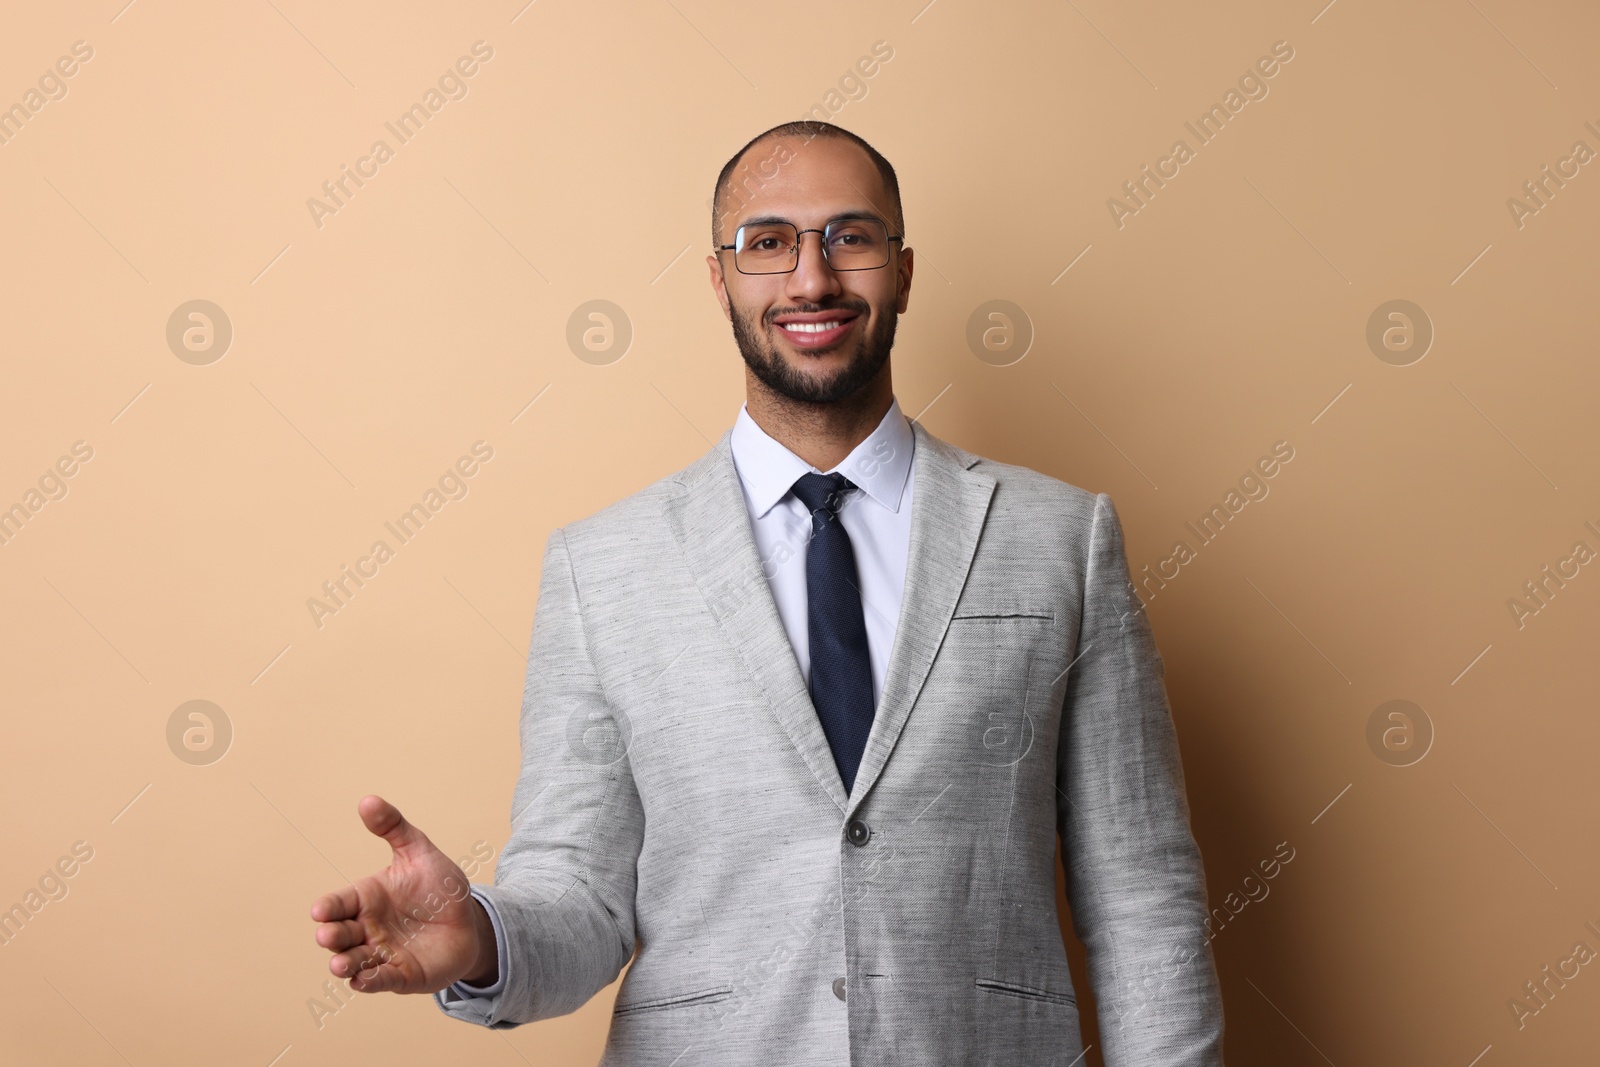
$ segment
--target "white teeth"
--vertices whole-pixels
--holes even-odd
[[[780,324],[783,329],[793,332],[820,333],[836,327],[846,320],[832,320],[832,321],[808,323],[792,323]]]

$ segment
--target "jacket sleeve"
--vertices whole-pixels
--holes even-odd
[[[1130,579],[1120,520],[1108,494],[1096,497],[1087,561],[1081,624],[1063,707],[1057,778],[1057,801],[1070,908],[1075,932],[1085,946],[1106,1067],[1222,1067],[1223,1018],[1220,989],[1208,939],[1206,890],[1201,855],[1191,831],[1180,756],[1164,683],[1164,668],[1144,606]]]
[[[503,953],[499,980],[492,995],[462,996],[473,990],[450,987],[433,995],[447,1015],[493,1028],[508,1028],[573,1012],[615,979],[635,951],[635,888],[645,820],[627,756],[627,717],[606,702],[587,639],[580,596],[564,530],[556,529],[547,542],[526,672],[520,723],[522,766],[513,796],[511,833],[495,871],[494,884],[472,887],[486,901]]]

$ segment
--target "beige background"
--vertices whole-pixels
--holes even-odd
[[[426,998],[360,997],[318,1020],[328,953],[312,942],[312,897],[388,862],[354,811],[365,792],[387,795],[451,855],[500,854],[518,760],[516,714],[546,534],[693,461],[733,421],[744,392],[738,354],[706,282],[708,199],[717,169],[750,135],[816,107],[874,143],[898,168],[918,271],[893,360],[902,407],[959,445],[1114,496],[1139,578],[1279,440],[1295,457],[1148,604],[1163,655],[1213,904],[1241,909],[1216,934],[1231,1064],[1574,1064],[1592,1061],[1600,1016],[1600,966],[1586,965],[1520,1026],[1509,1002],[1583,943],[1600,952],[1593,697],[1600,567],[1582,565],[1520,628],[1507,602],[1583,543],[1600,551],[1593,312],[1600,164],[1589,163],[1520,228],[1506,202],[1600,127],[1593,5],[1482,0],[1196,5],[902,3],[784,7],[683,1],[339,5],[105,0],[12,10],[0,35],[0,106],[20,102],[79,40],[94,52],[1,146],[0,507],[21,506],[77,441],[93,453],[0,549],[4,723],[0,908],[23,903],[76,841],[93,854],[0,950],[0,1060],[38,1064],[594,1063],[603,1044],[613,990],[572,1016],[500,1034],[449,1021]],[[320,629],[305,606],[480,439],[494,457]],[[1368,317],[1396,298],[1419,304],[1436,334],[1424,358],[1396,367],[1368,347]],[[997,298],[1021,307],[1034,337],[1024,359],[995,367],[967,346],[968,318]],[[196,366],[167,345],[168,317],[197,298],[221,307],[234,334],[222,358]],[[192,766],[169,747],[168,721],[189,700],[213,701],[233,731],[222,759]],[[1184,130],[1280,40],[1294,55],[1209,145]],[[628,351],[580,360],[565,340],[574,309],[597,298],[618,304],[634,332]],[[494,53],[408,144],[384,130],[480,40]],[[1119,229],[1106,202],[1182,137],[1196,156]],[[306,202],[382,138],[395,152],[320,228]],[[1422,746],[1368,744],[1368,720],[1389,700],[1413,701],[1434,735]],[[868,79],[846,77],[879,40],[894,52]],[[1295,855],[1270,881],[1246,880],[1283,842]]]

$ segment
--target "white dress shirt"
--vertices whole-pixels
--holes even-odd
[[[778,612],[794,650],[802,677],[810,685],[810,670],[806,552],[813,529],[809,511],[790,490],[803,473],[842,473],[861,491],[848,494],[838,511],[854,553],[868,639],[875,707],[881,696],[900,611],[909,550],[912,495],[913,431],[895,399],[878,426],[830,471],[819,471],[762,430],[742,406],[731,436],[731,449],[740,480],[758,552]]]
[[[908,560],[913,490],[914,433],[895,399],[878,426],[830,471],[819,471],[762,430],[743,404],[731,434],[730,446],[763,570],[805,682],[810,683],[808,596],[805,560],[812,527],[809,511],[790,490],[804,473],[843,473],[860,491],[848,494],[837,513],[851,541],[863,603],[873,681],[874,706],[880,702],[898,621]],[[443,992],[448,1000],[492,996],[504,989],[507,961],[506,944],[496,908],[474,888],[471,894],[482,903],[490,917],[497,945],[498,978],[491,986],[477,987],[459,981]]]

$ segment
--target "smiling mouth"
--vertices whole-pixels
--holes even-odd
[[[846,335],[858,317],[855,313],[842,313],[808,321],[791,321],[774,323],[791,343],[800,348],[818,348],[831,345]]]

